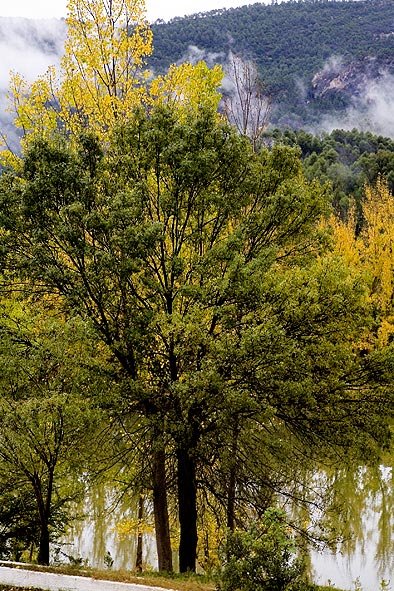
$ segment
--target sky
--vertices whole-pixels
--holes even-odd
[[[253,3],[257,0],[150,0],[146,0],[147,12],[148,19],[151,21],[161,18],[167,20],[176,16],[180,16],[222,8],[227,8],[244,5],[249,3]],[[66,16],[66,8],[67,0],[0,0],[0,16],[22,17],[33,18],[60,18]],[[266,3],[269,0],[261,0]]]

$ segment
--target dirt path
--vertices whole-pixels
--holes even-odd
[[[98,580],[86,577],[31,571],[19,568],[12,568],[5,566],[0,566],[0,584],[10,585],[20,587],[33,587],[39,589],[51,591],[163,591],[163,588],[149,586],[138,584],[114,582],[103,580]]]

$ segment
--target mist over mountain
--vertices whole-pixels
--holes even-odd
[[[394,0],[302,0],[269,4],[256,4],[239,8],[219,10],[171,20],[167,23],[158,20],[152,26],[154,37],[154,52],[147,63],[154,73],[164,73],[171,63],[204,59],[210,64],[221,63],[225,65],[231,52],[255,63],[272,104],[271,123],[277,126],[295,128],[306,128],[313,131],[331,130],[337,126],[346,129],[357,128],[394,137],[394,125],[391,114],[394,110]],[[0,18],[0,46],[2,57],[0,72],[0,123],[2,131],[10,128],[10,117],[5,112],[10,69],[20,72],[31,81],[44,72],[49,65],[58,63],[65,36],[65,24],[63,20],[49,19],[35,20],[12,18]]]

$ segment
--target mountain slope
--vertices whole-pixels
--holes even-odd
[[[205,57],[213,57],[215,61],[225,61],[229,50],[246,58],[255,61],[275,103],[279,105],[275,116],[276,122],[299,124],[318,120],[324,114],[336,109],[344,109],[350,105],[354,93],[360,95],[362,89],[351,80],[340,88],[333,85],[324,92],[321,83],[317,93],[312,83],[316,76],[332,73],[337,75],[348,69],[357,70],[366,58],[375,63],[372,79],[377,81],[384,75],[394,72],[394,0],[369,0],[347,1],[314,0],[301,2],[286,2],[270,5],[256,4],[239,8],[212,12],[173,20],[168,23],[157,22],[153,27],[155,51],[149,63],[155,71],[164,71],[170,63],[185,59],[191,46],[197,46]]]

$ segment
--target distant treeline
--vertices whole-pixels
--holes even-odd
[[[334,202],[337,211],[343,215],[347,212],[350,203],[353,198],[359,205],[364,193],[365,184],[375,184],[379,177],[384,177],[387,181],[390,191],[394,193],[394,141],[388,138],[374,135],[369,132],[334,130],[331,134],[313,135],[304,131],[281,130],[274,130],[266,134],[265,141],[269,144],[278,143],[299,147],[307,179],[318,179],[322,182],[329,182],[332,186]]]

